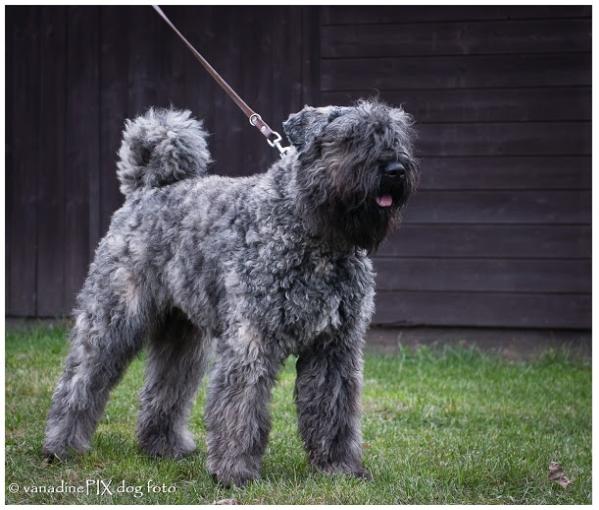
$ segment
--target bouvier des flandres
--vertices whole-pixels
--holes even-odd
[[[47,425],[44,452],[48,458],[63,458],[70,450],[85,451],[111,391],[136,353],[147,343],[149,351],[137,431],[140,445],[149,455],[177,457],[193,452],[195,445],[186,421],[209,356],[210,375],[205,414],[209,470],[223,485],[240,485],[257,478],[269,431],[269,399],[279,368],[289,355],[298,355],[295,394],[300,433],[313,466],[324,472],[370,477],[361,460],[360,402],[364,334],[373,313],[374,275],[368,253],[376,249],[391,226],[396,223],[416,180],[416,167],[411,144],[412,118],[400,108],[392,108],[376,101],[362,101],[351,107],[305,108],[285,121],[284,130],[293,147],[264,174],[238,178],[206,175],[210,157],[201,123],[191,118],[189,112],[156,109],[126,124],[117,172],[126,201],[114,215],[108,233],[100,243],[77,303],[69,356],[54,395]]]

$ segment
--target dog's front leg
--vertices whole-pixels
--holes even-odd
[[[338,339],[326,337],[315,341],[312,347],[300,355],[297,362],[297,377],[295,389],[295,396],[298,413],[299,429],[313,466],[324,473],[347,473],[358,477],[370,479],[370,475],[362,464],[362,453],[360,419],[360,397],[362,381],[362,340]]]
[[[219,346],[216,360],[210,377],[205,414],[208,453],[207,466],[210,473],[226,488],[232,485],[241,486],[258,478],[262,456],[266,447],[270,425],[270,417],[268,409],[272,387],[275,381],[277,370],[280,364],[268,358],[263,350],[257,345],[245,345],[244,338],[236,345],[232,342],[222,342]]]

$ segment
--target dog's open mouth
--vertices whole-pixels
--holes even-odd
[[[388,208],[392,206],[393,204],[393,198],[391,194],[382,194],[377,196],[375,200],[376,200],[377,205],[382,208]]]
[[[405,178],[388,177],[384,177],[379,188],[374,198],[378,207],[382,209],[388,209],[400,206],[404,203],[406,187]]]

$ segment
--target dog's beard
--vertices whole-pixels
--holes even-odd
[[[330,227],[341,234],[344,240],[350,245],[365,249],[370,253],[376,251],[379,245],[386,236],[390,227],[393,222],[396,210],[393,206],[381,208],[374,199],[370,198],[359,206],[347,208],[347,204],[341,204],[336,207],[334,212],[330,216]]]
[[[333,248],[344,250],[354,248],[361,248],[366,250],[370,253],[375,251],[391,229],[398,223],[401,199],[397,194],[384,193],[392,198],[392,204],[388,207],[382,207],[378,204],[379,190],[364,197],[356,197],[352,200],[332,195],[325,202],[318,204],[304,204],[302,215],[304,220],[312,234],[323,240]]]

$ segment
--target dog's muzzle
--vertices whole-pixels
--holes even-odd
[[[405,194],[407,174],[408,169],[405,163],[399,160],[395,160],[382,164],[382,175],[380,192],[376,198],[377,205],[382,208],[388,208],[398,204]]]

